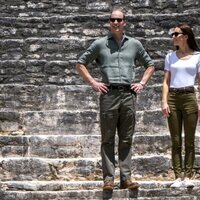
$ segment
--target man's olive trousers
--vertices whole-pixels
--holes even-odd
[[[102,161],[103,177],[104,181],[110,180],[114,181],[115,171],[115,136],[117,131],[118,137],[118,157],[120,172],[120,180],[123,181],[131,178],[131,170],[132,142],[132,138],[134,133],[135,123],[135,108],[136,96],[134,92],[130,90],[125,91],[116,89],[111,89],[107,94],[101,95],[100,100],[100,114],[101,136],[102,136],[101,143],[101,151]]]

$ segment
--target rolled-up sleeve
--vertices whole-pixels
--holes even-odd
[[[87,65],[97,58],[98,56],[98,46],[97,41],[94,41],[86,51],[79,57],[77,62],[81,64]]]
[[[150,66],[154,66],[154,64],[148,53],[147,53],[142,44],[138,41],[137,43],[138,53],[138,58],[139,62],[141,62],[144,66],[146,68]]]

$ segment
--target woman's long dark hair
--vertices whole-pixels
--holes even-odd
[[[180,28],[184,35],[188,35],[188,37],[187,41],[188,45],[190,48],[191,49],[195,51],[200,51],[200,48],[199,48],[195,39],[194,33],[193,32],[191,28],[188,24],[180,24],[176,26],[176,27]]]

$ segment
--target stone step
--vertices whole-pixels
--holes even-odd
[[[116,5],[114,4],[119,4],[123,7],[131,9],[129,12],[140,13],[142,14],[147,12],[141,12],[143,8],[145,11],[149,10],[149,13],[152,13],[150,9],[155,9],[156,13],[154,14],[161,13],[169,13],[171,7],[175,13],[178,9],[176,8],[182,9],[179,11],[183,12],[185,9],[185,13],[189,9],[193,8],[193,9],[197,8],[198,2],[193,3],[191,2],[184,2],[181,5],[177,2],[170,2],[166,1],[160,2],[161,1],[155,2],[144,1],[140,2],[132,2],[128,4],[129,0],[121,0],[113,1],[112,3],[106,0],[99,0],[81,1],[77,0],[72,2],[68,1],[57,1],[53,0],[47,3],[45,0],[40,1],[26,2],[27,1],[22,2],[16,1],[12,2],[8,1],[3,1],[6,5],[2,4],[1,11],[5,11],[1,14],[5,13],[8,15],[12,15],[22,13],[26,13],[31,16],[35,14],[42,16],[43,12],[48,12],[45,10],[49,10],[49,15],[47,16],[51,16],[57,13],[66,13],[70,14],[74,13],[76,14],[85,11],[86,13],[90,12],[96,14],[94,13],[109,12],[111,4]],[[132,9],[135,8],[135,10]]]
[[[91,158],[99,157],[100,155],[101,135],[67,135],[69,136],[61,135],[52,136],[47,135],[41,136],[21,136],[0,136],[0,156],[3,157],[30,157],[30,156],[43,158],[79,158],[81,157],[86,158],[90,157]],[[169,154],[171,150],[171,144],[170,140],[169,135],[138,135],[136,134],[133,138],[133,155]],[[197,137],[196,153],[200,152],[198,148],[200,140],[200,136]],[[116,137],[116,153],[117,149],[118,137]]]
[[[171,2],[165,1],[155,1],[157,2],[152,1],[130,2],[127,0],[120,0],[111,2],[104,0],[76,1],[70,2],[72,1],[57,1],[53,0],[49,2],[44,1],[46,0],[39,1],[35,1],[31,2],[23,1],[15,1],[11,3],[8,1],[1,1],[1,5],[0,10],[1,16],[12,16],[20,18],[21,17],[37,16],[44,17],[48,16],[49,17],[55,16],[56,14],[59,16],[69,16],[73,14],[77,15],[81,13],[91,13],[90,15],[88,14],[86,18],[90,17],[89,19],[95,18],[96,14],[102,14],[103,12],[108,13],[112,4],[119,4],[128,10],[135,15],[143,15],[146,13],[152,13],[152,9],[155,15],[158,15],[162,13],[168,13],[165,15],[172,15],[176,12],[183,14],[186,13],[193,14],[197,10],[199,4],[197,0],[194,4],[194,2],[184,2],[181,4],[176,1]],[[76,21],[81,22],[80,19]]]
[[[83,51],[90,45],[92,41],[96,39],[89,36],[88,38],[72,37],[63,38],[57,37],[40,37],[29,37],[26,39],[23,38],[19,39],[0,39],[0,46],[2,47],[1,58],[2,61],[13,60],[32,60],[49,61],[67,61],[72,63],[76,60],[79,53]],[[172,40],[168,34],[168,30],[162,33],[162,37],[153,35],[152,38],[148,38],[142,37],[141,32],[140,33],[140,37],[136,38],[140,40],[145,48],[147,49],[152,58],[157,60],[159,59],[163,59],[169,50],[172,49],[170,41]],[[155,51],[155,46],[159,45],[162,50]],[[198,36],[195,40],[199,41],[200,39]],[[16,51],[14,55],[12,51]],[[164,38],[163,36],[164,33],[166,34]],[[141,29],[145,32],[144,28]],[[56,70],[56,68],[53,69]]]
[[[0,111],[0,135],[63,135],[100,135],[99,120],[99,112],[96,110],[86,110],[78,111],[80,110],[69,111],[61,109],[62,110],[52,110],[30,111],[16,111],[10,110]],[[160,109],[156,110],[136,111],[136,123],[135,132],[142,132],[146,134],[160,133],[161,135],[167,133],[167,122],[165,118],[164,118]],[[199,133],[200,125],[199,123],[197,127],[197,131]]]
[[[15,180],[67,180],[65,181],[74,180],[97,180],[102,179],[102,165],[100,157],[94,158],[78,158],[74,159],[70,158],[56,159],[47,159],[35,157],[26,157],[22,158],[16,157],[11,158],[0,158],[0,180],[4,181]],[[171,160],[169,156],[163,155],[159,155],[155,156],[153,155],[151,156],[136,156],[132,157],[132,171],[134,176],[138,177],[159,176],[166,177],[170,171],[171,165]],[[116,156],[116,178],[119,177],[118,160]],[[197,155],[196,162],[196,166],[200,161]]]
[[[18,181],[25,180],[38,180],[42,181],[53,180],[75,181],[100,180],[102,179],[102,165],[100,157],[94,158],[78,158],[74,159],[70,158],[56,159],[47,159],[35,157],[30,157],[18,158],[0,158],[0,180],[5,181],[10,181],[14,180]],[[160,177],[163,181],[167,176],[173,177],[173,173],[171,173],[171,155],[152,155],[150,156],[136,156],[132,157],[132,170],[133,178],[142,179],[154,177]],[[200,171],[200,156],[196,155],[195,159],[194,172],[195,177],[199,177]],[[119,173],[118,160],[116,156],[116,179],[119,179]]]
[[[157,181],[152,180],[148,181],[138,181],[141,186],[138,190],[132,191],[126,190],[128,189],[123,190],[119,189],[119,182],[116,183],[113,192],[103,191],[102,189],[103,181],[75,182],[62,182],[58,181],[50,182],[43,182],[39,181],[35,182],[34,181],[18,182],[0,182],[2,188],[0,194],[1,199],[4,200],[53,200],[79,199],[128,199],[151,200],[159,200],[163,199],[168,200],[199,200],[200,188],[200,181],[194,180],[195,187],[191,189],[180,188],[176,189],[171,189],[170,187],[171,181]]]
[[[81,158],[79,157],[88,158],[93,158],[100,156],[101,135],[90,135],[92,136],[84,135],[70,135],[66,136],[62,135],[51,136],[47,135],[41,136],[25,136],[0,136],[0,157],[31,157],[29,156],[44,158]],[[170,155],[171,149],[171,142],[169,134],[163,135],[144,135],[136,134],[133,138],[133,156],[144,155],[152,155],[150,154],[159,155],[166,154]],[[195,152],[200,155],[200,135],[197,135],[195,139]],[[117,151],[118,137],[116,137],[116,154],[117,156]]]
[[[48,15],[52,14],[50,10],[47,16],[37,16],[37,12],[34,12],[35,17],[24,13],[27,16],[19,16],[15,17],[7,15],[5,16],[0,16],[0,26],[2,27],[2,31],[1,38],[7,39],[8,38],[14,38],[43,37],[74,38],[94,37],[101,36],[106,34],[108,30],[107,26],[110,13],[107,11],[99,13],[91,13],[91,10],[83,15],[78,12],[77,14],[74,13],[70,15],[71,11],[66,14],[62,15],[60,9],[57,16],[54,12],[52,17]],[[126,29],[130,34],[134,34],[135,37],[159,37],[168,36],[168,29],[172,27],[173,25],[178,23],[178,18],[182,18],[184,22],[189,22],[193,21],[198,29],[199,25],[199,13],[198,15],[199,9],[195,10],[189,10],[189,12],[182,13],[179,8],[178,13],[174,12],[174,7],[173,10],[173,14],[161,14],[163,13],[152,14],[152,7],[146,14],[143,7],[142,7],[143,11],[138,13],[132,13],[134,14],[129,13],[126,17],[128,22]],[[45,44],[40,46],[38,42],[37,49],[40,50],[41,50]],[[0,13],[5,11],[0,7]],[[59,50],[56,44],[54,44],[56,50]],[[153,12],[156,13],[156,5]],[[84,27],[84,31],[80,27]],[[174,20],[174,23],[169,23]],[[32,51],[36,50],[34,47]],[[167,10],[165,6],[165,12]],[[10,31],[11,28],[14,31]],[[133,10],[136,11],[135,7]],[[10,13],[14,14],[12,11]],[[80,7],[76,7],[77,9]]]
[[[90,86],[84,85],[71,85],[65,86],[47,85],[39,86],[19,84],[2,84],[0,87],[0,110],[7,110],[28,111],[51,110],[57,110],[61,109],[70,111],[79,110],[88,110],[92,109],[97,110],[99,109],[99,93],[94,92]],[[157,110],[160,104],[161,92],[161,85],[157,85],[153,86],[147,86],[137,97],[137,111],[152,110]]]
[[[99,93],[94,92],[90,86],[84,85],[74,85],[62,86],[50,85],[38,86],[34,85],[12,84],[2,84],[0,87],[0,111],[10,111],[8,110],[17,111],[30,111],[61,110],[74,111],[81,110],[79,111],[88,110],[94,110],[98,111],[99,107]],[[137,102],[136,107],[137,111],[154,110],[161,109],[161,99],[162,85],[158,84],[153,86],[147,86],[137,97]],[[197,94],[198,97],[198,91]]]
[[[113,193],[106,193],[101,191],[95,190],[81,190],[77,191],[59,192],[60,191],[52,192],[0,192],[0,193],[2,200],[56,200],[77,200],[84,199],[88,200],[113,199],[124,199],[153,200],[187,200],[199,200],[199,190],[195,188],[192,193],[191,193],[184,189],[180,190],[180,189],[172,191],[169,189],[146,190],[140,190],[140,192],[134,192],[126,190],[122,192],[121,190],[114,191]]]
[[[61,83],[64,82],[64,78],[67,74],[73,74],[73,70],[72,72],[68,71],[73,67],[74,67],[74,63],[77,59],[81,52],[85,51],[85,50],[92,42],[95,38],[90,37],[87,39],[82,39],[78,37],[64,38],[60,38],[48,37],[44,38],[36,37],[32,37],[25,39],[3,39],[5,40],[0,39],[0,46],[2,47],[2,51],[0,53],[1,59],[2,61],[13,60],[23,60],[58,61],[66,61],[66,57],[69,65],[65,66],[65,69],[62,65],[64,72],[65,72],[60,80]],[[138,38],[142,43],[146,50],[147,49],[149,54],[153,59],[157,60],[164,59],[169,50],[172,50],[171,38],[167,35],[164,38],[162,34],[162,37],[154,36],[151,38],[146,38],[144,37]],[[34,78],[34,70],[39,67],[32,68],[34,69],[29,69],[29,74],[31,70]],[[47,70],[51,70],[51,68],[47,68],[43,73],[47,72],[49,73],[52,71],[45,71]],[[54,71],[58,71],[58,68],[52,66]],[[52,72],[52,77],[48,78],[55,81],[54,77]],[[65,80],[67,81],[72,80],[74,78],[68,76],[69,80]],[[42,75],[36,78],[45,79]],[[155,51],[155,49],[159,44],[159,49]],[[197,42],[199,42],[200,38],[197,36]],[[21,75],[25,77],[25,72]],[[168,34],[168,30],[167,29],[165,34]],[[41,70],[42,66],[38,69]],[[15,70],[13,73],[17,72]],[[16,79],[20,77],[16,77]]]
[[[102,189],[103,183],[103,181],[91,181],[93,180],[85,181],[58,181],[54,180],[56,181],[0,181],[0,186],[3,191],[56,191],[77,190],[81,190]],[[169,188],[173,180],[169,177],[167,181],[167,177],[164,181],[152,179],[142,180],[136,180],[140,185],[140,189],[148,189],[165,188]],[[197,188],[200,184],[200,180],[192,180]],[[114,187],[115,189],[119,189],[119,181],[115,181]]]
[[[1,59],[2,61],[13,60],[39,60],[44,62],[51,61],[68,61],[67,66],[62,65],[64,74],[61,73],[60,83],[63,83],[65,81],[73,83],[74,79],[74,72],[69,69],[74,69],[75,64],[79,55],[77,52],[83,52],[92,42],[96,38],[88,38],[88,39],[76,37],[66,38],[59,38],[55,37],[49,38],[32,37],[25,39],[8,39],[0,40],[0,45],[2,50],[0,53]],[[153,59],[158,60],[162,59],[162,63],[166,55],[172,47],[171,46],[169,35],[165,37],[157,37],[153,36],[152,38],[138,38],[142,43],[145,49],[147,49],[149,54]],[[57,81],[54,75],[54,71],[58,72],[59,68],[51,65],[50,67],[53,67],[53,71],[48,71],[52,69],[52,68],[45,68],[45,71],[41,71],[42,67],[41,65],[39,69],[41,73],[39,78],[36,76],[39,71],[35,71],[37,67],[28,70],[29,73],[32,72],[33,77],[40,79],[43,81],[48,78],[49,83]],[[42,76],[44,72],[45,73],[51,73],[51,76],[47,77]],[[15,77],[15,81],[18,82],[19,76]],[[25,76],[27,71],[23,71],[25,72],[20,76]],[[155,49],[159,44],[159,49],[155,51]],[[199,42],[200,38],[197,36],[197,42]],[[168,30],[166,30],[166,34],[168,34]],[[163,66],[159,66],[160,70]],[[19,72],[15,70],[13,73]],[[35,80],[33,78],[32,82]],[[43,66],[47,67],[47,65]]]
[[[99,124],[99,114],[97,110],[90,110],[78,111],[80,110],[69,111],[61,109],[62,110],[53,110],[31,111],[24,111],[20,112],[16,111],[0,111],[0,127],[1,135],[15,134],[36,135],[63,135],[88,135],[100,135]],[[161,110],[149,110],[145,111],[138,111],[136,118],[136,132],[144,132],[151,133],[158,132],[162,134],[167,128],[166,119],[162,115]]]
[[[27,93],[28,96],[31,91],[37,94],[42,94],[46,92],[45,87],[49,87],[50,91],[55,92],[56,86],[58,90],[60,90],[60,86],[64,86],[68,85],[72,86],[72,91],[74,87],[80,87],[76,85],[81,85],[86,83],[82,80],[78,74],[75,68],[76,63],[78,59],[73,54],[69,54],[64,60],[60,59],[53,59],[49,60],[33,59],[23,59],[21,60],[12,58],[12,60],[0,60],[0,78],[1,88],[4,84],[8,85],[8,93],[11,89],[16,96],[19,89],[14,87],[21,87],[20,94]],[[151,79],[148,83],[148,85],[158,84],[158,83],[162,84],[163,74],[163,70],[164,54],[162,58],[157,60],[153,57],[156,67],[158,68]],[[90,72],[94,77],[100,80],[100,75],[99,68],[94,63],[88,67]],[[136,74],[136,81],[140,81],[141,75],[144,71],[144,68],[138,65],[135,70]],[[37,91],[34,90],[33,86],[39,86]],[[30,88],[28,91],[26,90],[27,84]],[[12,40],[14,47],[16,45]],[[47,97],[51,97],[50,93]],[[77,88],[78,92],[81,90]],[[39,101],[44,100],[43,98]],[[70,91],[66,89],[68,92]]]
[[[93,91],[91,87],[84,85],[74,85],[62,86],[50,85],[36,86],[32,85],[14,84],[0,85],[0,102],[1,110],[8,110],[27,111],[52,110],[56,110],[61,109],[70,111],[79,110],[88,110],[93,109],[98,110],[98,98],[99,94]]]

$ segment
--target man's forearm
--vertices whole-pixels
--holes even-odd
[[[95,80],[94,79],[90,74],[85,65],[77,63],[76,66],[76,68],[78,72],[80,75],[84,80],[85,81],[89,84],[91,85]]]
[[[148,81],[151,77],[153,74],[155,70],[155,67],[153,66],[149,66],[145,71],[143,76],[140,82],[142,85],[146,85]]]

